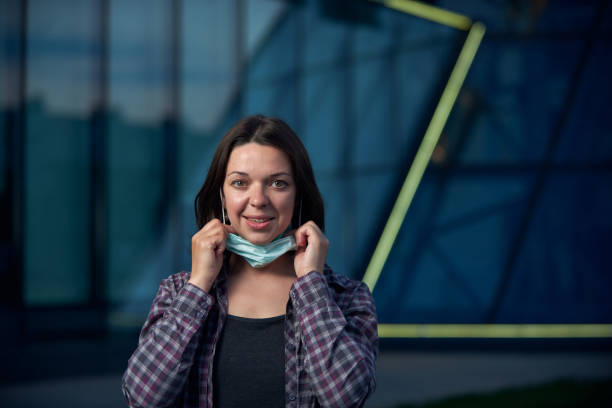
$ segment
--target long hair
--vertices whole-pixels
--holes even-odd
[[[290,160],[296,186],[296,197],[292,219],[292,225],[297,228],[301,210],[301,221],[313,220],[324,232],[324,209],[322,197],[316,184],[311,164],[306,150],[302,143],[293,130],[281,119],[257,115],[246,117],[237,122],[225,135],[220,142],[213,157],[206,179],[202,187],[196,196],[194,205],[196,222],[199,230],[213,218],[221,219],[223,211],[219,193],[225,179],[227,165],[231,153],[235,147],[250,143],[255,143],[274,147],[284,152]]]

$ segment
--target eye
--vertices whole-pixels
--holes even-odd
[[[284,188],[288,186],[288,184],[286,181],[278,179],[277,179],[272,182],[272,186],[275,188],[279,188],[280,189]]]
[[[236,179],[232,181],[231,180],[230,184],[235,187],[241,188],[246,186],[246,182],[244,180],[240,179]]]

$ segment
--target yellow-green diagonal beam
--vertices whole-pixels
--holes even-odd
[[[409,207],[446,122],[486,30],[484,25],[477,22],[472,25],[461,51],[430,122],[411,166],[390,214],[366,271],[363,280],[368,286],[372,292],[394,243]]]
[[[378,324],[378,333],[380,338],[516,338],[612,338],[612,324]]]
[[[472,25],[472,22],[470,18],[464,15],[427,4],[422,2],[411,0],[374,0],[375,2],[380,3],[389,8],[393,9],[447,26],[466,31],[470,29]]]

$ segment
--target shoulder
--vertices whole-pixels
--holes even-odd
[[[361,287],[366,285],[363,282],[355,280],[343,275],[334,272],[326,263],[323,274],[327,280],[328,284],[331,288],[336,289],[340,291],[350,290],[354,290]]]
[[[345,300],[351,299],[355,296],[366,297],[372,298],[369,289],[365,283],[334,272],[327,264],[325,267],[323,274],[331,291],[336,298],[349,298]]]

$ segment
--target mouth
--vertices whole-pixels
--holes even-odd
[[[267,227],[271,222],[273,219],[273,217],[244,217],[247,225],[252,228],[255,229],[263,229]]]

